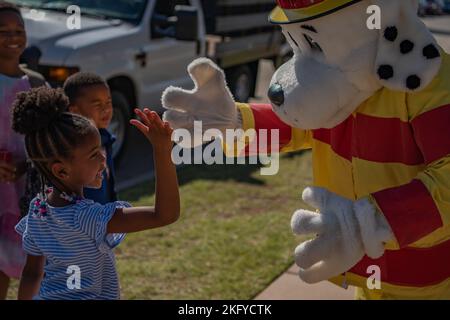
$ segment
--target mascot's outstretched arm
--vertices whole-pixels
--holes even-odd
[[[305,282],[312,283],[328,279],[346,271],[356,264],[366,254],[373,258],[379,258],[384,252],[384,243],[393,239],[393,235],[385,219],[366,198],[355,202],[344,198],[320,188],[307,188],[303,194],[304,201],[318,210],[321,214],[305,210],[298,210],[292,218],[291,225],[294,233],[301,235],[318,234],[314,239],[303,243],[298,246],[295,253],[297,264],[301,267],[300,276]],[[165,91],[162,98],[163,105],[167,110],[163,118],[176,129],[183,128],[194,134],[194,121],[202,121],[202,130],[219,129],[224,135],[227,129],[268,129],[279,129],[280,137],[279,151],[287,152],[310,147],[311,131],[292,128],[279,119],[269,104],[243,104],[235,102],[226,84],[224,72],[209,59],[201,58],[189,64],[188,71],[195,84],[195,88],[189,91],[180,88],[170,87]],[[184,145],[180,143],[183,147],[194,147],[206,141],[196,140],[193,145]],[[248,153],[248,148],[244,151]]]
[[[269,129],[268,136],[273,129],[279,130],[279,142],[277,146],[278,150],[267,150],[270,146],[262,150],[256,150],[263,152],[273,151],[288,152],[309,148],[310,131],[292,128],[280,120],[273,111],[270,104],[247,104],[235,102],[230,91],[227,86],[224,73],[215,63],[206,58],[199,58],[191,63],[188,67],[188,71],[195,85],[194,90],[185,90],[181,88],[170,87],[165,90],[162,97],[162,106],[167,109],[162,118],[169,122],[174,129],[188,129],[194,138],[194,121],[201,121],[203,131],[210,129],[219,129],[225,138],[227,129],[241,129],[245,130],[252,129]],[[186,145],[181,140],[180,145],[187,148],[195,147],[211,140],[209,138],[205,141],[192,139],[191,144]],[[238,155],[249,154],[249,146]]]

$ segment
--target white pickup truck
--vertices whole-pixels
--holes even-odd
[[[160,100],[162,91],[170,85],[189,87],[191,83],[186,71],[187,65],[198,56],[207,56],[214,60],[225,70],[230,87],[237,100],[244,101],[254,95],[259,59],[272,59],[277,65],[290,55],[290,50],[283,38],[279,29],[269,24],[267,18],[269,11],[276,5],[274,0],[84,0],[9,0],[22,8],[28,36],[28,47],[22,58],[24,63],[40,72],[54,86],[60,86],[68,76],[79,71],[95,72],[107,80],[111,88],[114,108],[114,117],[110,128],[118,139],[114,153],[119,154],[127,135],[128,123],[133,108],[147,106],[162,112]],[[67,10],[70,5],[77,5],[81,10],[81,28],[71,30],[66,23],[72,14]]]

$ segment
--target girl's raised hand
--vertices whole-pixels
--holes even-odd
[[[157,113],[146,108],[142,111],[139,109],[135,109],[135,113],[141,120],[134,119],[130,121],[131,125],[135,126],[139,131],[141,131],[152,144],[154,149],[171,150],[173,145],[171,138],[173,130],[170,126],[168,122],[163,122]]]

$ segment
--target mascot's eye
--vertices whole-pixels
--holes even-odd
[[[305,34],[303,34],[304,37],[310,46],[313,51],[316,51],[323,52],[323,51],[319,44],[316,42],[309,36]]]

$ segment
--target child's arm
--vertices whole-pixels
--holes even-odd
[[[27,255],[26,263],[22,272],[18,294],[18,300],[30,300],[38,294],[41,282],[43,276],[43,272],[45,260],[45,256],[39,256]]]
[[[171,159],[171,153],[173,144],[171,139],[172,131],[168,123],[164,123],[155,112],[145,109],[144,112],[136,109],[136,113],[143,121],[133,120],[130,122],[135,126],[149,139],[153,146],[156,181],[155,207],[142,207],[118,209],[108,224],[107,233],[130,233],[163,226],[173,223],[179,218],[180,210],[180,203],[176,168]]]

